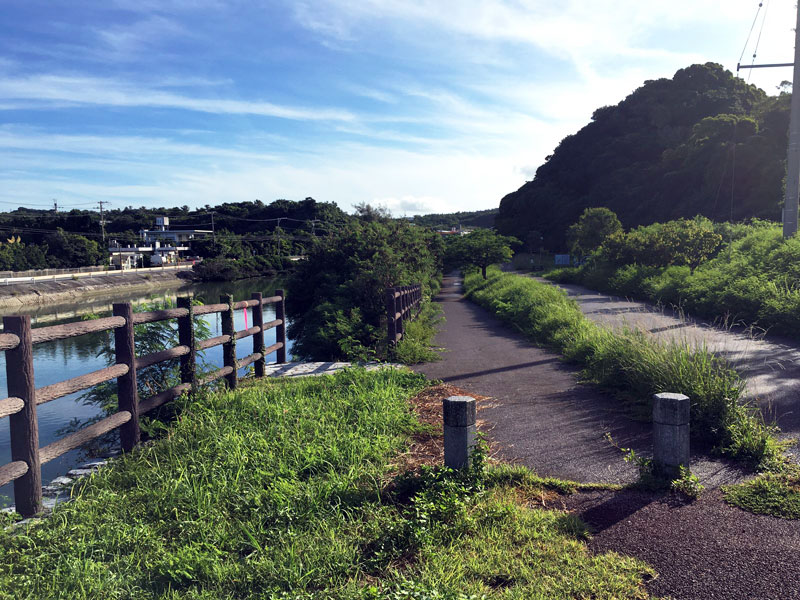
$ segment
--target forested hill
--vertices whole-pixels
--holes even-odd
[[[576,221],[586,207],[605,206],[616,212],[625,227],[702,214],[714,220],[739,220],[751,217],[780,219],[789,115],[790,93],[771,96],[737,78],[718,64],[708,63],[679,70],[673,78],[648,81],[619,104],[596,109],[591,122],[575,134],[566,137],[536,173],[535,179],[502,199],[496,224],[500,232],[525,239],[531,231],[541,232],[548,247],[562,250],[567,227]]]

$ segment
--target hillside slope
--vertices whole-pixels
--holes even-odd
[[[617,105],[596,109],[591,122],[574,135],[566,136],[546,162],[538,168],[535,179],[502,199],[496,221],[499,231],[524,239],[532,229],[543,233],[546,246],[556,249],[565,248],[564,233],[586,207],[605,206],[616,212],[625,227],[702,214],[714,220],[738,220],[751,217],[779,219],[782,200],[790,94],[768,97],[765,92],[737,78],[717,64],[709,63],[680,69],[673,78],[648,81]]]

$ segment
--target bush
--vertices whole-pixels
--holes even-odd
[[[388,357],[386,338],[386,289],[393,286],[421,283],[426,303],[438,290],[441,279],[441,239],[435,232],[400,221],[378,219],[353,221],[318,243],[308,252],[307,259],[300,262],[288,285],[287,311],[291,322],[289,334],[294,341],[293,354],[304,359],[319,360],[362,360]]]

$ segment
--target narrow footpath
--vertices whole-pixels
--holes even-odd
[[[490,399],[479,403],[479,429],[486,434],[497,458],[526,465],[541,475],[572,479],[582,482],[628,483],[636,479],[636,472],[604,438],[608,431],[618,444],[648,455],[651,448],[650,425],[630,419],[614,399],[579,381],[579,371],[561,361],[558,355],[542,350],[474,304],[463,299],[460,277],[446,277],[439,297],[446,321],[435,342],[444,349],[443,361],[417,366],[414,370]],[[743,475],[735,466],[693,455],[692,469],[709,489],[694,503],[677,502],[674,496],[630,490],[580,493],[568,498],[560,508],[575,512],[593,528],[589,548],[598,552],[611,550],[640,558],[653,566],[660,575],[646,586],[652,595],[683,600],[706,599],[800,599],[800,522],[752,514],[725,504],[718,486],[740,480]],[[643,313],[643,309],[617,304],[615,299],[603,300],[587,290],[572,288],[570,292],[582,305],[584,312],[609,318],[613,314]],[[679,329],[685,325],[667,321],[651,328]]]

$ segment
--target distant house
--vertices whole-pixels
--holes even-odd
[[[192,241],[202,239],[214,233],[210,230],[186,229],[170,230],[168,217],[156,217],[156,229],[141,230],[139,234],[142,241],[140,245],[134,246],[122,246],[114,239],[109,247],[111,264],[121,269],[133,268],[144,263],[144,255],[149,255],[149,263],[154,266],[179,263],[181,252],[190,251]]]

